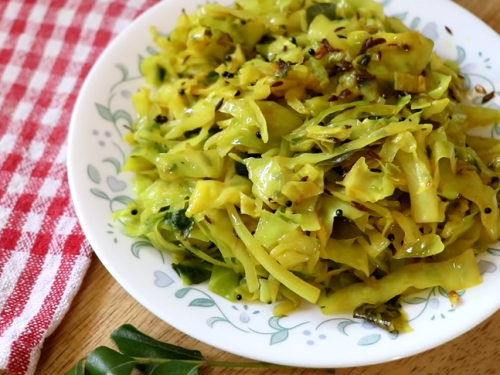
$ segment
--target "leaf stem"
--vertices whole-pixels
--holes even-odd
[[[139,364],[160,364],[175,361],[179,361],[190,364],[197,365],[200,367],[212,367],[235,368],[255,368],[278,369],[292,369],[292,367],[280,365],[261,362],[238,362],[216,361],[189,360],[162,359],[148,358],[140,358],[132,357]]]

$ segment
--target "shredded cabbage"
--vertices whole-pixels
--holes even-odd
[[[400,325],[405,316],[395,298],[410,291],[436,286],[451,290],[469,288],[482,282],[474,256],[500,237],[498,197],[500,170],[500,142],[466,135],[469,129],[500,121],[499,111],[466,105],[462,79],[457,70],[433,53],[433,42],[421,34],[407,29],[398,19],[385,17],[381,5],[371,0],[339,0],[335,2],[239,0],[232,9],[215,4],[204,5],[191,15],[182,13],[174,30],[167,37],[151,30],[160,54],[144,58],[141,67],[147,84],[132,97],[137,117],[125,140],[134,148],[123,169],[135,173],[136,200],[112,216],[121,221],[127,234],[147,239],[157,248],[172,255],[173,267],[187,285],[207,281],[211,291],[231,300],[257,300],[276,304],[275,315],[285,315],[299,306],[302,299],[315,303],[327,314],[347,311],[391,330]]]

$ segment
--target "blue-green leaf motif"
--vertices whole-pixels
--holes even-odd
[[[112,199],[113,202],[119,202],[125,205],[128,203],[133,202],[133,199],[127,196],[123,195],[120,195]]]
[[[140,259],[139,254],[140,250],[145,247],[150,247],[152,246],[150,242],[146,241],[139,241],[132,244],[131,249],[132,254],[137,258]]]
[[[199,298],[195,299],[189,303],[189,306],[200,307],[211,307],[215,305],[215,301],[211,299],[205,298]]]
[[[91,164],[89,164],[87,170],[88,175],[91,180],[92,181],[97,184],[99,184],[101,181],[101,177],[99,172],[98,169]]]
[[[399,332],[400,331],[396,330],[388,333],[388,337],[392,340],[398,339],[396,338],[399,336]]]
[[[418,297],[412,297],[404,300],[402,301],[408,304],[419,304],[424,303],[428,300],[426,298]]]
[[[121,81],[125,81],[128,77],[128,68],[122,64],[117,64],[116,67],[120,70],[122,74],[122,78]]]
[[[403,13],[399,14],[398,14],[391,16],[397,18],[404,22],[407,16],[408,16],[408,12]]]
[[[191,289],[192,288],[181,288],[183,289],[179,289],[175,294],[176,297],[180,299],[186,296],[187,294]]]
[[[110,122],[114,122],[113,114],[111,112],[108,108],[98,103],[96,103],[96,105],[98,112],[103,119]]]
[[[457,46],[457,57],[455,61],[456,64],[460,66],[465,60],[466,58],[466,52],[464,48],[459,46]]]
[[[138,68],[139,68],[138,70],[141,76],[143,76],[142,69],[141,70],[142,63],[144,59],[144,57],[143,56],[139,54],[138,57]]]
[[[361,338],[357,343],[358,346],[369,346],[377,343],[381,339],[381,335],[379,334],[369,334],[371,335],[367,335]]]
[[[285,327],[282,327],[279,323],[280,317],[274,317],[274,316],[269,319],[268,324],[271,327],[277,330],[281,330]]]
[[[90,192],[94,195],[100,198],[110,201],[110,199],[108,195],[104,192],[101,190],[96,188],[92,188],[91,190],[90,188]]]
[[[133,122],[132,116],[127,112],[125,110],[121,110],[121,109],[115,112],[113,116],[114,120],[115,121],[119,121],[117,120],[122,119],[127,122],[128,127],[131,127]]]
[[[337,326],[338,331],[343,335],[346,336],[348,336],[346,329],[349,325],[356,324],[358,323],[354,321],[347,320],[347,321],[340,322]]]
[[[498,249],[492,248],[488,248],[487,252],[491,255],[496,256],[500,256],[500,250]]]
[[[280,343],[284,341],[288,338],[289,332],[288,334],[288,330],[280,330],[271,335],[270,341],[270,345],[274,345]]]
[[[214,323],[221,322],[228,322],[227,319],[220,317],[212,317],[208,319],[207,320],[207,324],[211,329],[216,324]]]
[[[421,20],[419,17],[415,17],[412,21],[409,27],[411,30],[415,30],[419,27]]]
[[[151,55],[158,55],[158,51],[153,47],[152,46],[148,46],[147,48],[146,46],[146,51]]]
[[[103,159],[103,163],[108,162],[106,163],[111,163],[115,168],[116,169],[116,173],[119,174],[121,170],[121,164],[117,159],[112,157],[108,157],[108,158]]]

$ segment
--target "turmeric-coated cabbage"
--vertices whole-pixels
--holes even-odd
[[[409,330],[398,297],[413,290],[439,286],[450,291],[471,287],[482,282],[475,257],[500,237],[498,197],[500,176],[500,141],[468,135],[467,130],[500,122],[499,111],[468,105],[462,77],[455,65],[443,61],[433,51],[434,43],[417,31],[410,31],[399,19],[385,17],[382,5],[371,0],[339,0],[319,3],[311,1],[238,0],[232,8],[207,3],[190,15],[183,12],[169,36],[152,30],[159,53],[145,58],[140,65],[146,83],[132,98],[137,116],[125,140],[134,148],[122,169],[134,173],[135,200],[112,216],[123,223],[126,234],[139,237],[172,256],[172,266],[186,285],[208,281],[209,290],[228,299],[276,303],[274,313],[282,316],[299,307],[302,300],[317,304],[326,315],[346,312],[390,330]]]

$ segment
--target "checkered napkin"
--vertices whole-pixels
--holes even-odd
[[[44,339],[55,329],[63,317],[79,287],[90,261],[91,250],[79,226],[71,203],[66,172],[66,140],[71,113],[80,88],[97,57],[116,34],[122,30],[140,13],[159,0],[0,0],[0,370],[6,370],[13,375],[33,374]]]

